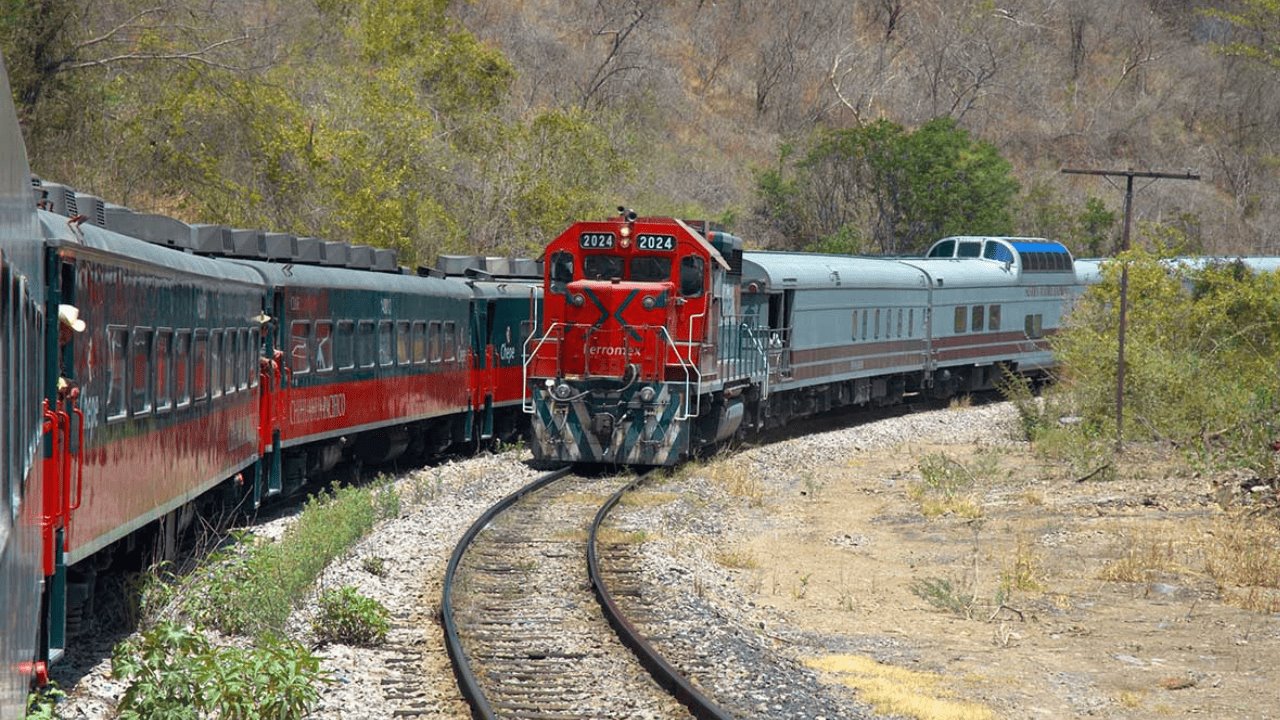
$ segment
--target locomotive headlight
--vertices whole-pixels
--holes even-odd
[[[555,398],[559,400],[567,400],[573,393],[572,387],[568,384],[562,382],[553,389],[552,393]]]
[[[570,296],[570,302],[574,305],[579,307],[583,306],[585,302],[585,298],[583,294],[579,293],[575,293]]]
[[[652,296],[646,296],[642,301],[642,306],[648,310],[652,310],[656,305],[656,299]]]
[[[656,390],[651,386],[646,386],[640,390],[639,395],[640,400],[645,403],[649,403],[653,401],[656,396]]]

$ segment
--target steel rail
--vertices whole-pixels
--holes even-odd
[[[640,476],[613,494],[598,511],[590,528],[587,551],[589,576],[592,587],[607,619],[623,643],[630,648],[658,684],[682,703],[700,720],[730,720],[734,718],[697,689],[685,675],[667,661],[629,620],[617,605],[601,576],[597,546],[598,531],[603,521],[624,495],[655,475],[659,470],[653,470]]]
[[[508,495],[487,510],[471,525],[455,547],[447,565],[443,583],[441,607],[440,612],[446,647],[451,660],[460,690],[472,707],[474,716],[483,720],[489,720],[497,717],[484,694],[462,647],[453,615],[453,601],[452,597],[455,574],[462,557],[472,542],[495,517],[525,496],[540,489],[569,474],[572,468],[567,466],[550,472]]]

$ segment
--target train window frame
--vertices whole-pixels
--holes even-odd
[[[237,393],[237,377],[240,358],[240,350],[238,333],[235,328],[227,328],[224,333],[223,380],[224,394],[229,395]]]
[[[396,354],[397,364],[401,366],[406,366],[412,364],[411,325],[410,321],[397,321],[396,326]]]
[[[209,371],[209,396],[212,401],[221,397],[223,393],[222,378],[224,357],[223,352],[223,328],[215,328],[210,331],[208,344],[209,350],[208,361]]]
[[[413,364],[418,365],[427,363],[427,325],[426,321],[420,320],[412,322],[411,332]]]
[[[434,364],[439,363],[442,355],[441,330],[441,325],[440,321],[430,321],[427,326],[427,362]]]
[[[445,321],[442,326],[442,350],[441,359],[443,362],[450,363],[458,360],[457,345],[457,334],[456,323],[453,321]]]
[[[290,323],[289,341],[290,345],[289,356],[289,367],[292,375],[298,376],[307,374],[311,372],[311,354],[310,350],[311,322],[307,320],[295,320]]]
[[[629,279],[638,282],[670,282],[672,273],[671,256],[649,255],[637,255],[630,260],[629,267]]]
[[[1038,313],[1036,314],[1029,314],[1024,317],[1024,333],[1028,339],[1040,339],[1043,335],[1043,315]]]
[[[172,349],[173,359],[173,396],[175,408],[179,409],[187,407],[192,403],[192,330],[183,328],[177,330],[174,334]]]
[[[394,347],[393,323],[389,320],[380,320],[377,325],[376,333],[377,351],[377,358],[379,366],[384,367],[392,366],[395,362]]]
[[[620,280],[624,277],[626,270],[623,258],[617,255],[603,254],[591,254],[583,257],[582,262],[582,271],[584,279],[599,281],[608,281],[616,278]]]
[[[256,388],[258,375],[256,368],[257,347],[254,341],[255,331],[249,328],[241,328],[239,332],[241,337],[241,381],[239,385],[240,389]]]
[[[967,331],[968,308],[965,306],[956,306],[954,309],[954,334],[962,334]]]
[[[209,400],[209,330],[201,328],[194,331],[192,343],[192,393],[194,402],[203,402]]]
[[[336,336],[333,321],[328,319],[314,321],[311,347],[313,351],[312,357],[314,370],[317,374],[334,372],[335,367],[340,367],[339,349],[342,344],[340,323]]]
[[[173,329],[165,327],[158,327],[155,332],[153,340],[155,367],[154,394],[154,408],[157,415],[169,412],[173,406],[172,388],[173,384]]]
[[[333,348],[332,353],[333,365],[340,371],[348,371],[356,368],[356,354],[355,350],[356,326],[354,320],[340,320],[335,323],[336,331],[333,336]]]
[[[991,331],[999,331],[1001,324],[1001,306],[998,304],[993,304],[988,307],[987,327]]]
[[[250,328],[248,331],[248,365],[248,387],[255,388],[259,385],[259,380],[262,376],[259,372],[259,359],[262,355],[262,328]]]
[[[356,349],[358,365],[362,369],[374,368],[377,359],[375,345],[376,341],[375,326],[374,322],[370,320],[359,320],[356,327]]]
[[[702,257],[697,255],[687,255],[681,258],[679,287],[680,293],[683,297],[701,297],[705,292],[706,279],[705,281],[706,265]]]
[[[970,328],[972,332],[982,332],[985,327],[985,305],[976,305],[972,307],[971,316]]]
[[[574,280],[575,269],[574,254],[562,250],[552,254],[548,269],[549,289],[553,292],[564,293],[568,284]]]
[[[121,325],[109,325],[106,329],[107,337],[107,389],[104,408],[107,422],[117,421],[128,417],[126,377],[128,365],[129,329]]]

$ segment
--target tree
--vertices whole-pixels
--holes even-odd
[[[784,162],[779,170],[759,174],[757,186],[757,214],[799,247],[836,239],[846,246],[855,239],[867,238],[867,246],[888,254],[922,252],[936,238],[952,234],[1007,234],[1011,226],[1010,203],[1018,187],[1009,165],[990,144],[974,140],[950,118],[936,118],[913,132],[886,120],[847,130],[818,132],[811,138],[809,149],[792,169],[794,177],[786,179]]]
[[[1234,4],[1235,10],[1208,8],[1202,11],[1207,15],[1230,23],[1235,29],[1232,40],[1219,44],[1220,51],[1249,58],[1280,70],[1280,4],[1274,0],[1240,0]]]

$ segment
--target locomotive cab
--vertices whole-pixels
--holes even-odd
[[[706,413],[701,405],[708,383],[717,378],[722,313],[735,307],[740,272],[735,274],[719,248],[740,250],[740,240],[720,233],[714,243],[688,223],[668,218],[638,218],[624,211],[614,220],[575,223],[547,247],[543,319],[526,352],[528,411],[534,415],[534,454],[542,459],[576,462],[671,464],[690,451],[690,423]]]

